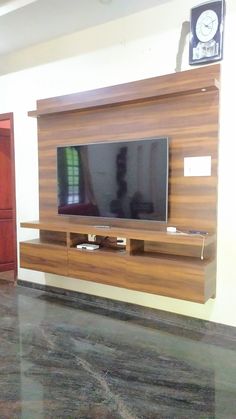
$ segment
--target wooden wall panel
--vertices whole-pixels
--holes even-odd
[[[57,199],[56,192],[57,188],[56,173],[56,146],[72,145],[104,141],[114,141],[141,138],[168,136],[170,140],[169,193],[169,216],[168,223],[180,228],[203,229],[213,233],[216,229],[217,178],[218,144],[218,107],[219,97],[218,90],[175,97],[170,97],[148,101],[144,100],[138,103],[121,104],[110,107],[105,107],[82,111],[75,111],[66,113],[41,116],[38,121],[39,133],[39,161],[40,219],[58,219],[57,212]],[[183,171],[184,157],[204,156],[211,155],[212,159],[212,177],[183,177]],[[99,224],[108,223],[114,226],[139,227],[150,229],[157,228],[160,224],[155,222],[100,219]],[[97,224],[97,220],[90,217],[70,217],[75,222]]]

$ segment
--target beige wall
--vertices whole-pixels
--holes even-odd
[[[16,175],[18,231],[18,241],[36,236],[35,232],[19,228],[19,221],[38,219],[38,179],[37,156],[37,129],[35,120],[27,117],[27,110],[33,110],[37,99],[97,88],[174,72],[180,32],[182,22],[189,19],[189,8],[199,2],[188,0],[174,0],[158,7],[103,25],[55,40],[7,57],[0,64],[0,82],[1,99],[0,106],[0,113],[14,111],[15,131]],[[235,244],[236,228],[235,220],[236,208],[236,195],[235,191],[236,167],[235,161],[236,151],[236,125],[235,120],[236,98],[236,57],[234,43],[236,36],[236,0],[227,0],[227,9],[224,60],[222,64],[222,73],[219,166],[218,246],[217,298],[204,305],[177,300],[98,284],[20,269],[18,278],[52,285],[138,304],[236,326],[236,248]],[[188,68],[188,49],[186,44],[183,60],[183,70]]]

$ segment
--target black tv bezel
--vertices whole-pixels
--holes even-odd
[[[107,141],[106,140],[86,143],[72,144],[68,144],[61,146],[56,146],[56,172],[57,194],[57,216],[59,217],[76,218],[90,221],[95,221],[97,225],[102,226],[107,226],[112,224],[112,221],[118,223],[124,222],[137,223],[150,223],[167,224],[168,220],[169,196],[169,146],[170,140],[169,136],[160,136],[156,137],[152,135],[151,137],[147,137],[117,140],[117,139]],[[123,218],[115,217],[93,216],[86,215],[66,214],[62,214],[58,212],[59,208],[58,189],[58,149],[66,148],[71,147],[84,146],[102,144],[120,143],[119,144],[135,141],[149,141],[151,140],[165,140],[167,145],[166,162],[166,168],[167,166],[166,175],[166,203],[165,220],[141,219]],[[104,220],[104,222],[100,223]]]

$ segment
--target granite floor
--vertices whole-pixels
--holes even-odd
[[[136,324],[131,319],[125,320],[121,312],[119,318],[96,313],[76,307],[68,298],[59,297],[37,290],[21,287],[15,287],[5,282],[0,282],[0,419],[17,418],[31,419],[54,418],[112,419],[203,418],[236,418],[236,348],[230,345],[206,343],[204,338],[195,338],[154,328]]]

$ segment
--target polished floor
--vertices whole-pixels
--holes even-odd
[[[0,419],[13,419],[18,418],[31,419],[56,418],[111,419],[206,418],[236,418],[236,348],[230,345],[206,343],[204,338],[191,338],[155,328],[136,324],[120,315],[120,319],[79,309],[68,298],[58,297],[37,290],[14,286],[0,281]]]

